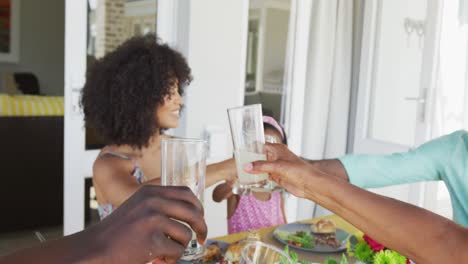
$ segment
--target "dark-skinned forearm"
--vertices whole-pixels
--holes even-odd
[[[106,263],[104,256],[105,250],[99,245],[99,241],[96,237],[92,237],[90,231],[85,231],[59,239],[46,242],[30,248],[18,251],[12,254],[0,258],[0,264],[21,263],[48,263],[52,264],[59,263]]]
[[[425,210],[406,203],[372,193],[354,186],[342,180],[326,175],[320,175],[312,180],[305,188],[306,198],[313,200],[342,217],[346,220],[384,245],[397,251],[419,263],[468,263],[466,248],[468,248],[468,229],[464,228],[449,220]]]
[[[349,179],[346,171],[344,167],[341,162],[337,159],[314,160],[311,160],[303,159],[313,166],[314,168],[327,174],[336,176],[347,181],[349,181]]]

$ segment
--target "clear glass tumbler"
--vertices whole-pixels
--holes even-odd
[[[250,242],[246,244],[242,250],[240,264],[291,264],[293,263],[290,257],[282,250],[278,248],[268,244],[262,242],[256,241],[258,242]]]
[[[243,170],[243,166],[247,163],[259,160],[266,160],[266,154],[264,150],[265,139],[262,115],[262,111],[261,104],[250,105],[228,109],[228,114],[234,149],[234,153],[236,162],[238,179],[232,191],[237,194],[247,194],[253,191],[256,192],[270,192],[272,187],[267,174],[249,174]]]
[[[166,186],[188,186],[192,191],[200,200],[203,205],[204,197],[206,166],[207,150],[207,145],[206,141],[199,139],[168,138],[166,139],[162,139],[161,146],[161,185]],[[203,247],[197,242],[195,233],[193,233],[193,237],[184,254],[188,258],[199,253],[203,250]]]

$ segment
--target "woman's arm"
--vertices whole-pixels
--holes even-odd
[[[206,173],[205,186],[209,187],[221,181],[226,180],[231,180],[235,178],[237,174],[235,162],[233,158],[220,162],[208,165],[206,169]]]
[[[468,229],[461,226],[447,219],[415,206],[369,192],[352,185],[338,177],[333,177],[315,168],[303,160],[297,157],[284,147],[277,145],[269,145],[267,150],[274,153],[275,161],[259,161],[246,165],[245,169],[251,173],[268,172],[273,180],[294,195],[312,200],[339,215],[358,228],[386,246],[395,250],[407,256],[418,263],[468,263]]]

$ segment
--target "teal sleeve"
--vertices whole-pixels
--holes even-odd
[[[467,133],[463,131],[458,131],[449,135],[441,137],[426,143],[415,149],[405,153],[399,153],[388,155],[350,155],[344,156],[339,159],[343,165],[348,175],[350,182],[355,185],[364,188],[372,188],[379,187],[424,181],[431,181],[440,180],[444,171],[444,167],[453,162],[451,155],[461,135]]]

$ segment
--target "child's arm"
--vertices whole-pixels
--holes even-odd
[[[233,195],[232,190],[232,182],[228,181],[219,185],[214,189],[212,197],[215,202],[220,202],[231,197]]]

